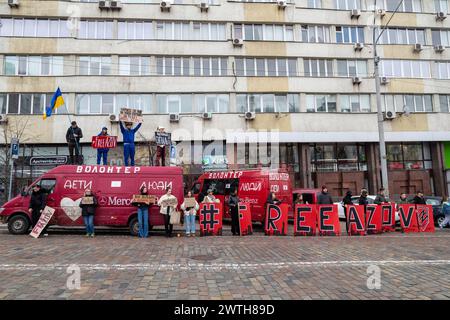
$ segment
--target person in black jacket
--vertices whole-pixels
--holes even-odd
[[[378,205],[388,203],[388,202],[385,195],[385,190],[382,186],[379,190],[379,192],[376,197],[373,203]]]
[[[333,204],[332,197],[329,195],[327,187],[325,185],[323,186],[322,187],[322,191],[318,196],[318,204]]]
[[[71,127],[69,127],[66,133],[66,140],[68,144],[70,157],[71,164],[78,164],[79,157],[80,151],[80,140],[83,136],[81,128],[78,127],[76,122],[72,120],[71,125]],[[75,151],[76,160],[74,157],[74,149]]]
[[[361,192],[358,202],[359,205],[365,205],[365,206],[369,204],[367,199],[368,193],[367,189],[363,188],[361,191]]]
[[[44,209],[46,205],[46,199],[44,191],[42,190],[40,185],[37,184],[32,187],[32,191],[30,199],[29,207],[29,211],[31,214],[32,225],[32,229],[35,227],[40,218],[40,216]],[[47,231],[46,233],[47,227],[47,225],[41,233],[45,236],[48,236]]]
[[[82,214],[83,218],[86,228],[86,236],[89,237],[93,237],[95,236],[94,225],[94,218],[96,207],[98,203],[96,198],[94,194],[92,192],[89,188],[85,190],[84,196],[81,201],[79,206],[82,208]]]
[[[235,236],[240,235],[239,212],[238,208],[239,204],[239,199],[237,195],[236,194],[236,190],[234,190],[231,194],[229,198],[229,203],[231,219],[231,230],[233,235]]]
[[[416,195],[413,200],[412,203],[418,205],[416,204],[426,205],[426,199],[425,201],[424,196],[422,192],[421,191],[417,191]]]
[[[348,234],[347,214],[347,208],[349,205],[353,205],[352,198],[352,194],[351,190],[348,190],[342,201],[343,209],[344,209],[344,213],[346,220],[346,228]]]

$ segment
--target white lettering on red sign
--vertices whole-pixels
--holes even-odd
[[[270,189],[272,189],[269,191],[277,193],[278,191],[279,193],[279,186],[277,185],[272,185]]]
[[[262,183],[260,182],[250,182],[246,183],[243,183],[240,187],[240,191],[261,191],[262,187]]]
[[[115,173],[136,174],[140,172],[140,167],[125,167],[123,170],[123,167],[117,166],[110,166],[106,167],[102,166],[77,166],[76,171],[76,173]]]
[[[168,188],[172,188],[172,181],[147,181],[149,182],[144,182],[140,185],[139,189],[143,188],[141,187],[146,187],[149,191],[151,190],[155,190],[164,191]]]
[[[76,190],[80,189],[83,190],[88,189],[86,188],[92,189],[92,181],[82,180],[66,180],[64,183],[64,189]]]
[[[246,204],[258,204],[258,199],[256,199],[245,197],[247,198],[240,198],[239,201]]]
[[[127,206],[131,205],[131,199],[123,198],[119,198],[116,196],[114,197],[108,197],[108,205],[113,206]]]
[[[241,171],[237,171],[235,172],[210,172],[208,176],[208,179],[235,179],[240,178],[243,174],[243,172]]]
[[[289,174],[285,173],[269,173],[269,180],[280,181],[289,181]]]

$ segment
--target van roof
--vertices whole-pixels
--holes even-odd
[[[47,174],[113,174],[171,174],[180,175],[183,173],[183,169],[180,167],[167,167],[145,166],[128,167],[122,166],[113,166],[91,165],[61,165],[48,171]]]
[[[280,180],[276,176],[277,174],[281,174],[286,175],[285,179],[288,179],[289,176],[287,170],[281,169],[254,169],[252,170],[239,170],[217,171],[212,171],[203,173],[200,178],[207,179],[223,179],[242,178],[246,178],[257,177],[262,175],[264,176],[271,175],[275,175],[273,178],[275,180]]]

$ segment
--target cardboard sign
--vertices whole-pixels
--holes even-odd
[[[318,217],[318,221],[319,235],[322,236],[340,236],[340,226],[337,205],[317,205]]]
[[[283,235],[283,236],[287,235],[288,223],[288,212],[289,204],[283,203],[279,205],[272,204],[268,204],[266,211],[265,234],[270,236],[273,235]]]
[[[419,231],[418,226],[417,216],[415,206],[414,204],[399,204],[398,207],[400,222],[403,232],[417,232]]]
[[[171,145],[171,133],[163,132],[155,132],[155,141],[156,145],[167,145],[167,146]]]
[[[185,209],[186,208],[191,208],[195,207],[197,203],[194,197],[189,197],[191,198],[184,198]]]
[[[249,204],[239,203],[239,214],[240,234],[241,236],[252,235],[253,233],[252,224],[252,220],[250,208]]]
[[[92,148],[99,149],[107,149],[116,148],[117,144],[117,136],[93,136],[92,139]]]
[[[368,205],[366,206],[365,217],[365,225],[367,233],[368,234],[377,234],[382,233],[382,225],[381,206],[377,205]]]
[[[379,206],[381,206],[382,226],[382,231],[385,232],[395,231],[395,204],[383,204]]]
[[[51,219],[55,211],[53,208],[46,206],[40,216],[39,220],[36,225],[33,229],[30,234],[33,238],[38,238],[42,231],[46,226]]]
[[[347,208],[347,216],[348,234],[351,235],[364,235],[366,234],[365,223],[365,206],[363,205],[348,205]]]
[[[161,206],[168,207],[166,206],[176,207],[178,203],[178,201],[176,197],[172,196],[170,198],[162,200],[161,202]]]
[[[140,203],[151,204],[155,204],[156,202],[156,196],[152,195],[143,195],[139,194],[137,195],[133,195],[131,203]]]
[[[222,224],[223,212],[222,205],[218,203],[203,203],[200,205],[199,216],[200,232],[200,236],[217,236],[222,235]]]
[[[143,121],[142,110],[133,109],[125,108],[120,108],[119,120],[125,122],[138,123],[142,123]]]
[[[91,205],[94,204],[94,198],[91,196],[85,196],[87,197],[82,197],[81,202],[81,204],[87,205]]]
[[[300,204],[295,205],[294,218],[294,236],[315,236],[317,227],[317,207],[314,205]]]
[[[433,209],[432,205],[417,205],[416,207],[416,211],[418,223],[419,231],[422,232],[434,232],[435,230],[433,213]]]

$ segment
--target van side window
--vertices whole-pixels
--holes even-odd
[[[43,179],[38,182],[38,183],[41,187],[41,188],[45,193],[49,194],[53,193],[56,183],[56,179]]]
[[[199,183],[195,183],[191,191],[192,191],[193,194],[198,194],[200,192],[200,188],[201,184]]]

